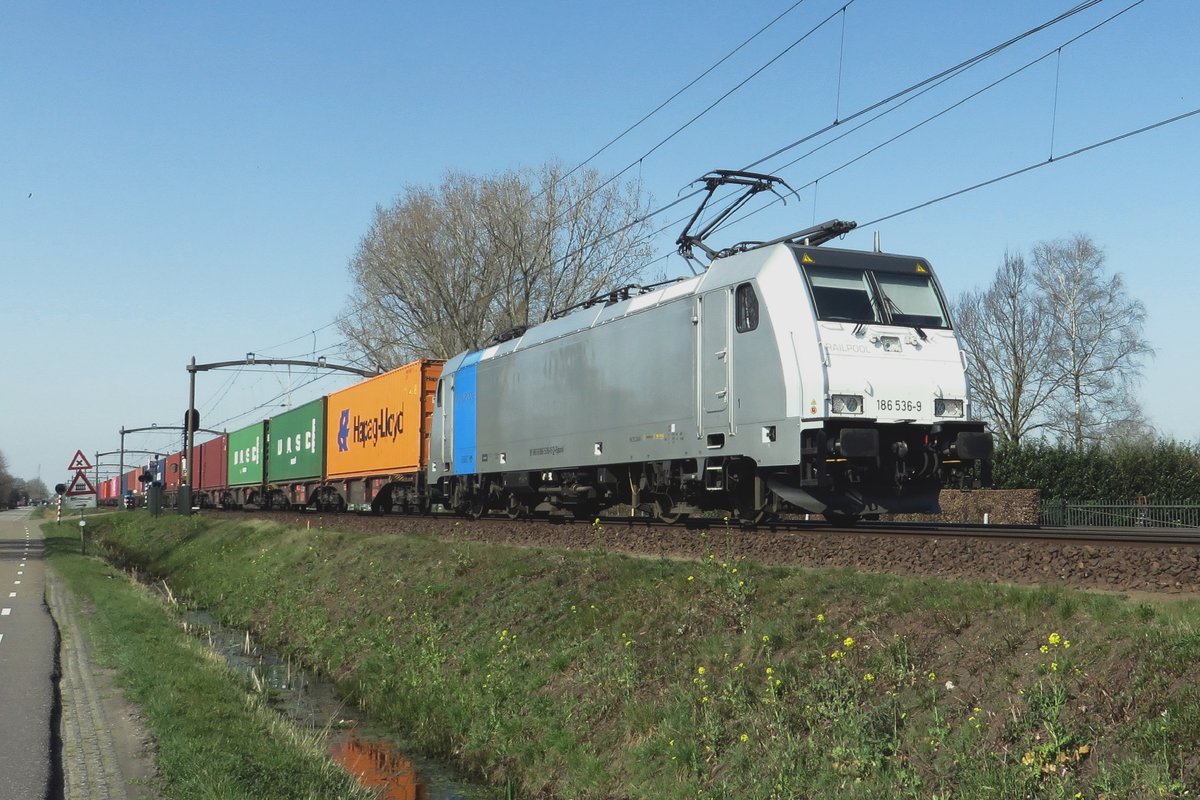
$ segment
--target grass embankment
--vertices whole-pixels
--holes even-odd
[[[95,526],[114,555],[168,577],[178,593],[335,676],[354,700],[431,753],[448,754],[495,781],[512,778],[521,797],[628,798],[1116,798],[1194,796],[1200,771],[1200,640],[1197,601],[1160,606],[1080,593],[765,567],[712,555],[701,563],[641,560],[598,552],[570,553],[463,544],[405,535],[377,536],[289,528],[228,517],[150,520],[142,513],[107,518]]]
[[[317,736],[301,732],[287,724],[220,661],[210,656],[200,643],[183,633],[175,619],[155,596],[100,561],[79,555],[80,545],[77,526],[44,524],[48,561],[65,580],[75,601],[87,612],[81,615],[94,659],[114,669],[128,699],[141,709],[158,747],[159,780],[163,796],[191,800],[211,798],[367,798],[371,796],[328,759]]]

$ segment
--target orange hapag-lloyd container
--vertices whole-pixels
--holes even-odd
[[[326,419],[326,474],[329,479],[423,471],[428,459],[430,429],[437,383],[443,361],[422,359],[329,395]]]

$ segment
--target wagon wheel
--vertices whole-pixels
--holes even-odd
[[[856,525],[861,519],[860,515],[844,513],[845,512],[825,512],[823,515],[826,520],[833,525],[841,527],[851,527]]]

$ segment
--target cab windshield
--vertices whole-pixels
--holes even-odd
[[[949,319],[930,275],[889,271],[805,265],[804,270],[807,276],[818,319],[863,324],[882,324],[921,328],[950,328]]]

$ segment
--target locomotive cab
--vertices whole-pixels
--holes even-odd
[[[984,478],[983,464],[991,458],[992,439],[982,423],[970,420],[970,399],[961,352],[940,287],[928,262],[916,257],[790,245],[802,278],[806,312],[811,313],[813,357],[798,360],[802,390],[800,469],[773,472],[768,480],[772,490],[798,507],[842,518],[882,512],[936,512],[938,492],[942,485],[975,485]],[[804,329],[810,320],[795,319],[794,328]]]

